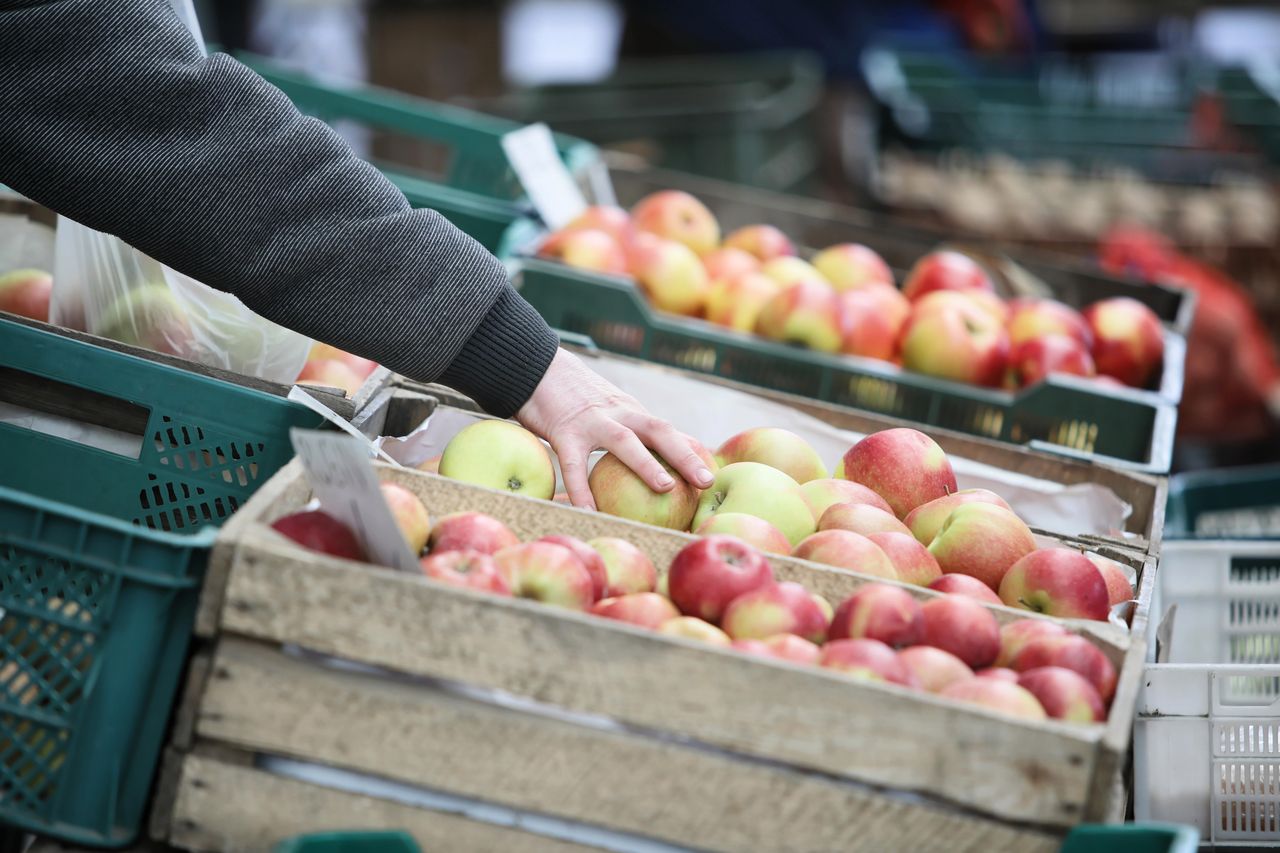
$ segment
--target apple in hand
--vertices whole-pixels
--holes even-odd
[[[1015,684],[1018,682],[1019,674],[1015,671],[1006,667],[996,666],[980,669],[975,673],[975,677],[980,678],[997,680]]]
[[[897,354],[899,338],[911,311],[909,302],[892,285],[872,284],[861,289],[840,294],[839,300],[842,328],[841,350],[844,354],[893,361]]]
[[[980,706],[1012,716],[1029,719],[1042,720],[1047,716],[1044,709],[1034,695],[1019,685],[992,678],[974,678],[947,686],[939,695],[944,697]]]
[[[712,515],[722,512],[741,512],[764,519],[778,529],[793,545],[815,531],[816,525],[796,481],[787,474],[777,469],[758,462],[738,462],[724,466],[718,471],[712,485],[702,493],[692,523],[693,530],[701,527]]]
[[[589,608],[592,614],[606,618],[630,623],[639,626],[656,630],[669,621],[681,616],[675,606],[666,598],[654,592],[639,592],[605,598],[596,602]]]
[[[655,589],[657,574],[655,567],[646,554],[630,542],[616,537],[598,537],[587,541],[587,545],[596,552],[603,563],[607,580],[604,596],[613,597],[637,593],[651,592]]]
[[[1048,336],[1061,335],[1073,339],[1088,351],[1092,342],[1092,332],[1081,313],[1059,301],[1045,298],[1026,297],[1010,300],[1007,328],[1012,345]]]
[[[800,484],[827,478],[828,472],[817,452],[799,435],[781,428],[759,427],[736,434],[724,442],[716,452],[716,459],[722,466],[740,462],[757,462],[777,469],[787,474]]]
[[[854,243],[842,243],[825,248],[812,258],[812,264],[838,292],[855,291],[873,284],[883,284],[893,287],[894,281],[892,272],[881,256],[867,246]]]
[[[1064,618],[1107,620],[1110,608],[1107,585],[1099,569],[1082,553],[1064,548],[1037,549],[1022,557],[1007,570],[999,586],[1000,597],[1006,605]]]
[[[1044,637],[1064,637],[1069,635],[1068,631],[1060,625],[1052,621],[1040,619],[1020,619],[1001,626],[1001,651],[995,663],[996,667],[1011,667],[1021,650],[1031,641]]]
[[[782,231],[772,225],[762,224],[743,226],[725,237],[723,246],[747,251],[760,261],[768,261],[778,257],[794,256],[796,252],[793,243]]]
[[[1062,335],[1046,335],[1012,346],[1007,365],[1006,385],[1012,388],[1024,388],[1042,381],[1048,376],[1055,373],[1091,377],[1096,373],[1094,362],[1087,349],[1075,340]]]
[[[826,636],[828,621],[820,606],[803,586],[794,582],[784,582],[760,586],[733,599],[724,610],[721,621],[721,628],[734,639],[763,639],[781,633],[791,633],[815,643],[821,643]]]
[[[747,272],[734,277],[713,280],[707,293],[705,311],[708,321],[739,332],[753,332],[764,307],[781,289],[773,280],[757,272]]]
[[[364,561],[366,557],[362,547],[352,531],[344,524],[332,516],[320,510],[304,510],[281,517],[270,525],[273,529],[307,549],[334,556],[353,560]]]
[[[998,495],[986,489],[975,488],[956,491],[918,506],[905,516],[904,522],[918,541],[927,546],[931,544],[946,520],[958,506],[971,502],[989,503],[1013,511],[1008,503]]]
[[[571,609],[587,610],[595,600],[593,579],[581,560],[569,548],[549,542],[531,542],[508,547],[492,557],[511,588],[513,595]]]
[[[973,678],[974,674],[968,665],[952,654],[943,650],[929,646],[918,645],[903,649],[898,654],[899,659],[910,669],[923,689],[932,693],[939,693],[951,684]]]
[[[426,577],[451,585],[502,595],[511,595],[510,586],[491,555],[477,551],[453,550],[422,557],[420,561],[421,570]]]
[[[897,580],[898,575],[889,557],[869,538],[853,532],[841,530],[828,530],[815,533],[801,541],[791,552],[793,557],[882,578]]]
[[[910,535],[898,532],[870,533],[867,538],[876,544],[888,557],[901,581],[919,586],[928,586],[943,576],[936,560],[923,545]]]
[[[1003,603],[997,594],[983,582],[967,575],[959,574],[944,574],[928,584],[928,588],[934,591],[948,594],[964,596],[980,602],[999,605]]]
[[[783,343],[798,344],[818,351],[832,353],[839,351],[843,342],[843,333],[839,298],[829,284],[820,280],[802,280],[785,286],[763,306],[757,319],[756,331],[766,338]]]
[[[410,551],[416,556],[423,552],[432,528],[428,512],[424,504],[415,494],[404,487],[394,483],[382,482],[379,487],[388,508]]]
[[[512,422],[493,419],[487,419],[470,424],[458,432],[447,444],[440,460],[439,471],[441,476],[481,486],[547,500],[551,499],[555,491],[556,477],[551,457],[540,439],[531,432]]]
[[[884,681],[908,687],[919,687],[915,675],[889,646],[875,639],[860,638],[835,640],[823,646],[818,663],[823,667],[861,680]]]
[[[903,287],[903,294],[913,302],[930,293],[941,290],[978,291],[995,292],[994,284],[983,268],[969,256],[956,251],[943,250],[931,252],[919,259],[909,273]]]
[[[1128,575],[1120,563],[1096,554],[1089,553],[1085,555],[1099,570],[1102,574],[1107,587],[1110,607],[1124,603],[1134,598],[1133,586],[1129,579]]]
[[[35,269],[17,269],[0,276],[0,311],[7,312],[43,322],[48,322],[53,283],[52,277],[46,271]]]
[[[922,606],[923,628],[921,643],[948,651],[975,669],[993,664],[1000,652],[1000,637],[999,626],[993,614],[973,599],[956,595],[947,595],[927,602]]]
[[[891,513],[868,504],[854,503],[839,503],[831,506],[822,515],[818,524],[819,530],[841,529],[869,536],[874,533],[894,532],[910,535],[908,528]]]
[[[662,460],[663,467],[676,483],[668,493],[653,492],[646,483],[615,455],[607,453],[596,462],[589,475],[588,484],[597,509],[607,514],[670,529],[687,530],[698,506],[699,491]]]
[[[816,522],[830,506],[839,503],[865,503],[891,513],[892,509],[886,501],[871,489],[861,484],[844,479],[818,479],[801,484],[801,493],[808,504]]]
[[[1026,644],[1013,660],[1012,668],[1020,673],[1046,666],[1058,666],[1073,670],[1087,679],[1097,690],[1104,702],[1109,703],[1115,692],[1117,676],[1114,666],[1103,652],[1086,639],[1075,634],[1057,637],[1043,637],[1035,639]]]
[[[1037,698],[1049,717],[1066,721],[1084,723],[1103,722],[1107,716],[1105,706],[1095,687],[1087,680],[1075,671],[1061,667],[1049,666],[1024,671],[1019,677],[1018,684]]]
[[[686,192],[675,190],[664,190],[647,195],[634,205],[631,211],[631,220],[637,230],[654,234],[667,239],[681,243],[700,256],[711,251],[720,243],[720,227],[715,217],[698,199]]]
[[[882,584],[870,584],[858,590],[836,608],[827,634],[830,639],[853,639],[864,637],[879,640],[892,647],[905,647],[919,643],[923,629],[922,605],[909,593],[901,588]]]
[[[629,267],[644,293],[655,307],[667,312],[689,316],[697,315],[703,310],[710,288],[710,281],[700,259],[695,252],[683,244],[647,233],[637,234],[629,247],[628,256]]]
[[[1001,322],[974,305],[958,304],[952,307],[913,313],[904,326],[900,344],[902,363],[906,369],[932,376],[996,388],[1003,381],[1009,350],[1008,338]]]
[[[1118,297],[1094,303],[1085,310],[1084,316],[1093,334],[1092,354],[1098,374],[1112,377],[1130,386],[1144,388],[1152,378],[1163,358],[1164,343],[1159,318],[1147,306],[1129,297]]]
[[[773,583],[773,571],[766,558],[752,546],[730,536],[715,535],[705,537],[682,548],[673,559],[666,576],[670,598],[684,615],[696,616],[713,623],[718,623],[729,603],[744,594]]]
[[[667,621],[658,627],[657,631],[661,634],[692,640],[712,645],[728,647],[731,643],[730,637],[718,628],[704,620],[689,616],[678,616]]]
[[[455,551],[476,551],[488,554],[493,554],[505,548],[519,543],[518,537],[502,522],[487,514],[476,512],[458,512],[440,518],[433,527],[428,540],[428,549],[433,554]]]
[[[791,554],[791,545],[786,536],[769,522],[752,515],[736,512],[722,512],[711,515],[694,531],[696,535],[705,536],[719,534],[735,537],[765,552],[786,555]]]
[[[572,536],[557,534],[542,537],[537,541],[560,545],[570,550],[581,563],[592,579],[593,591],[593,601],[605,597],[609,584],[609,580],[605,563],[601,555],[587,543],[582,540]]]
[[[538,248],[538,256],[557,260],[572,267],[615,275],[625,275],[629,268],[627,253],[615,238],[603,230],[586,228],[559,231],[549,235]]]
[[[1036,549],[1035,539],[1027,525],[1014,513],[997,505],[981,502],[971,502],[960,505],[948,517],[928,548],[937,560],[943,572],[969,575],[978,579],[994,590],[998,590],[1005,573],[1015,562]]]
[[[954,472],[944,451],[931,438],[920,431],[908,428],[894,428],[869,434],[851,447],[844,455],[842,461],[844,478],[867,486],[883,497],[900,519],[917,506],[956,491],[957,486]]]

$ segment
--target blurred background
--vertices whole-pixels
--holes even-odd
[[[370,84],[553,128],[653,165],[787,193],[814,196],[867,210],[888,228],[909,226],[1098,264],[1111,273],[1193,289],[1199,299],[1189,339],[1175,459],[1178,470],[1280,460],[1280,258],[1274,166],[1280,155],[1280,7],[1185,0],[787,0],[531,0],[444,2],[349,0],[220,0],[197,4],[207,39],[224,50],[264,55],[335,85]],[[370,157],[431,175],[445,155],[419,140],[337,124],[354,146]]]

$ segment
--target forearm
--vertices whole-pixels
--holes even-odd
[[[361,161],[322,123],[301,116],[283,94],[227,56],[205,58],[162,0],[69,0],[0,2],[0,181],[89,227],[116,234],[149,255],[213,287],[235,294],[253,310],[289,328],[371,358],[416,379],[448,381],[498,414],[510,414],[528,398],[555,351],[554,335],[508,286],[504,267],[481,247],[434,212],[410,209],[402,195],[371,166]]]

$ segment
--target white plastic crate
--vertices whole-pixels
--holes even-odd
[[[1135,816],[1138,821],[1175,821],[1198,826],[1205,844],[1235,847],[1274,847],[1280,844],[1280,541],[1165,541],[1156,583],[1149,640],[1151,656],[1137,708],[1134,775]]]

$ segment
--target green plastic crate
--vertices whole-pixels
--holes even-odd
[[[1170,479],[1166,519],[1166,537],[1179,539],[1200,538],[1231,539],[1280,539],[1280,465],[1265,465],[1191,472],[1176,475]]]
[[[273,853],[420,853],[421,849],[411,835],[401,831],[346,831],[303,835],[288,839],[273,847]]]
[[[135,419],[137,458],[36,432],[12,423],[0,423],[0,822],[75,844],[123,848],[136,838],[183,663],[203,570],[219,524],[292,456],[288,428],[319,426],[317,415],[280,397],[192,373],[0,318],[0,387],[24,374],[39,378],[43,391],[71,393],[79,419],[100,422],[110,410],[115,428],[124,429],[119,401],[131,404],[122,417]]]
[[[931,425],[1146,472],[1165,473],[1169,469],[1176,416],[1175,404],[1153,392],[1099,388],[1084,380],[1056,376],[1016,394],[955,383],[905,371],[879,360],[832,356],[736,333],[703,321],[677,317],[653,310],[629,280],[589,273],[539,259],[527,259],[519,264],[515,280],[522,294],[554,328],[588,336],[603,350]]]
[[[1071,830],[1061,848],[1061,853],[1195,853],[1199,848],[1199,834],[1193,827],[1169,824],[1144,823],[1140,824],[1099,825],[1082,825]]]

